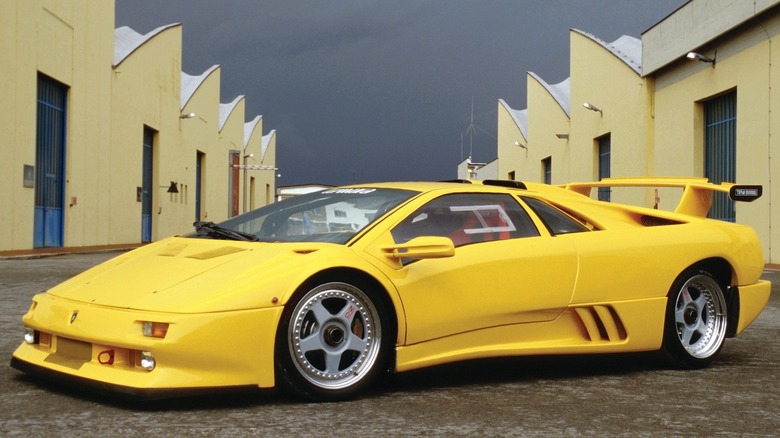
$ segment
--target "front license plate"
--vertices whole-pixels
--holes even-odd
[[[92,347],[90,343],[59,337],[57,340],[57,350],[46,358],[45,362],[56,364],[75,369],[79,369],[83,364],[91,360],[92,352]]]

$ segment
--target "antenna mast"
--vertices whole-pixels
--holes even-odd
[[[476,128],[473,121],[474,98],[472,95],[471,108],[470,123],[468,128],[466,132],[469,136],[470,140],[469,151],[469,158],[473,158],[473,138],[475,131],[476,133]]]

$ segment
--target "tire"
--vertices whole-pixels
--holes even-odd
[[[668,295],[664,335],[664,351],[674,366],[685,368],[701,368],[706,366],[716,358],[722,347],[727,334],[727,307],[722,284],[709,272],[697,269],[692,269],[682,273],[674,283]]]
[[[293,297],[283,314],[278,331],[276,344],[277,378],[284,388],[296,395],[315,401],[338,401],[352,398],[364,391],[384,370],[391,341],[384,301],[370,293],[350,284],[338,282],[333,282],[320,285],[308,291],[302,290]]]

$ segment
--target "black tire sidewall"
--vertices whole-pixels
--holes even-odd
[[[285,307],[277,329],[275,347],[275,371],[277,384],[282,390],[299,397],[318,402],[340,401],[352,399],[366,391],[386,368],[386,363],[389,357],[390,345],[392,341],[390,326],[388,322],[388,313],[385,301],[369,288],[352,282],[324,282],[311,287],[301,287],[293,296]],[[334,390],[325,389],[315,385],[302,376],[295,363],[289,348],[290,325],[294,311],[299,302],[310,292],[319,287],[328,284],[339,284],[345,284],[361,291],[376,308],[381,331],[379,339],[380,347],[373,365],[363,378],[348,387]]]
[[[692,356],[685,348],[679,338],[675,317],[676,305],[678,297],[683,285],[690,279],[696,276],[703,275],[711,278],[718,284],[724,304],[724,312],[727,313],[726,302],[724,294],[724,286],[721,280],[716,276],[712,275],[709,271],[699,268],[691,268],[680,274],[674,282],[667,296],[662,350],[668,361],[672,365],[679,368],[690,369],[696,369],[705,367],[711,363],[719,354],[725,342],[722,341],[716,352],[705,358],[700,358]]]

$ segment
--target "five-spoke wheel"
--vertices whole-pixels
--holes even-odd
[[[280,332],[277,352],[281,361],[282,374],[290,389],[308,398],[318,400],[338,400],[353,396],[369,385],[384,366],[387,348],[383,330],[383,320],[385,313],[381,300],[374,298],[359,288],[346,283],[335,282],[321,285],[306,292],[296,300],[286,312]]]
[[[705,271],[694,270],[686,272],[678,278],[669,295],[665,333],[665,351],[678,366],[694,368],[705,366],[714,359],[719,352],[726,337],[727,313],[726,302],[721,284],[712,275]]]

